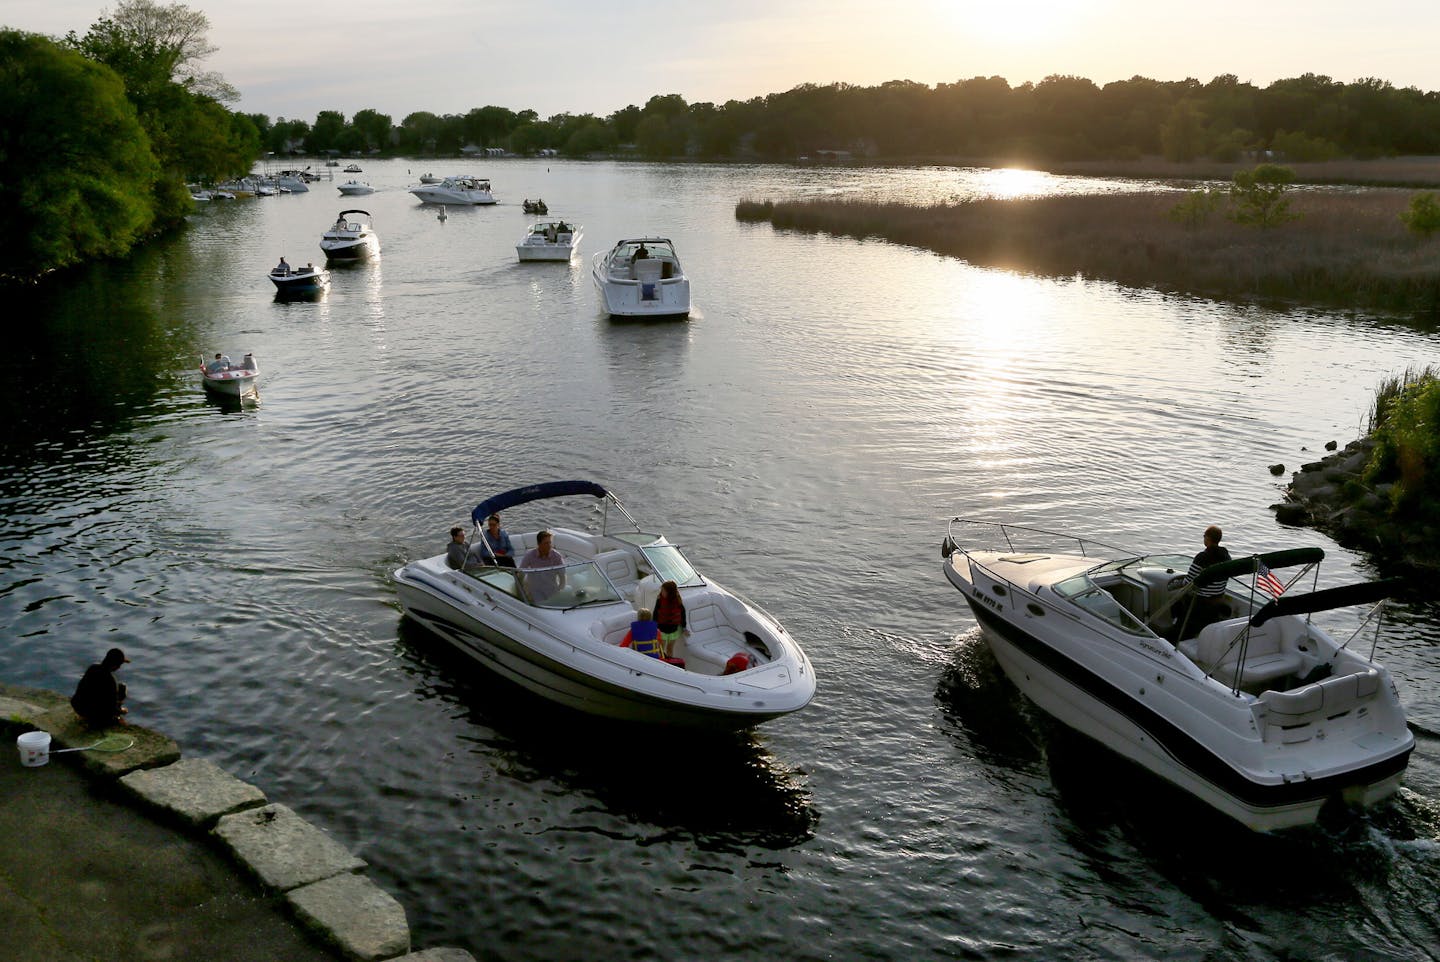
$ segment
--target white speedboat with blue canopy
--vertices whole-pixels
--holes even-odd
[[[1398,588],[1393,580],[1289,593],[1311,571],[1317,588],[1321,548],[1301,548],[1253,555],[1212,566],[1189,578],[1189,555],[1142,555],[1090,540],[1032,528],[955,518],[942,545],[945,575],[965,598],[1002,670],[1042,710],[1255,830],[1268,831],[1313,823],[1331,802],[1363,807],[1379,803],[1397,791],[1414,745],[1394,682],[1374,658],[1384,600]],[[1340,643],[1310,616],[1354,605],[1374,605]],[[1224,585],[1218,611],[1197,619],[1193,603],[1199,588]],[[1351,644],[1373,623],[1375,634],[1368,655]],[[1300,570],[1282,581],[1281,571]]]
[[[810,702],[817,687],[813,667],[797,641],[768,613],[696,572],[680,549],[659,534],[644,531],[622,504],[601,485],[585,481],[559,481],[531,485],[500,493],[478,504],[471,513],[475,528],[471,558],[460,571],[450,567],[445,554],[408,563],[393,573],[405,613],[487,668],[541,696],[580,711],[611,718],[715,730],[740,730],[800,709]],[[536,546],[540,531],[549,531],[561,564],[547,567],[501,566],[486,548],[482,526],[490,515],[532,503],[579,496],[599,499],[604,509],[599,532],[557,525],[508,532],[517,558]],[[674,581],[685,606],[689,633],[671,652],[673,664],[623,645],[640,608],[651,608],[663,582]]]

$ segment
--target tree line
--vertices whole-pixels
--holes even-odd
[[[1205,158],[1229,163],[1263,151],[1296,161],[1440,153],[1440,94],[1368,78],[1345,84],[1315,73],[1276,81],[1262,88],[1227,73],[1210,80],[1159,81],[1138,76],[1100,86],[1085,78],[1058,75],[1014,87],[1001,77],[980,77],[932,86],[900,80],[871,87],[809,84],[745,101],[688,103],[678,94],[658,95],[605,116],[563,113],[542,120],[535,111],[484,105],[462,114],[410,113],[399,124],[374,109],[360,110],[348,122],[340,111],[321,111],[312,122],[250,114],[273,153],[379,152],[409,155],[455,155],[465,146],[497,147],[525,155],[549,148],[571,158],[624,152],[651,159],[701,158],[788,161],[823,151],[842,150],[875,160],[938,157],[1047,161],[1136,159],[1153,155],[1182,162]]]
[[[0,30],[0,235],[7,237],[7,257],[0,276],[21,280],[97,258],[123,256],[140,240],[179,222],[194,207],[186,182],[227,178],[248,172],[261,152],[261,134],[250,119],[225,107],[239,95],[221,76],[201,70],[200,62],[216,49],[207,42],[208,18],[180,4],[162,6],[150,0],[124,0],[114,13],[95,22],[85,34],[55,38],[9,29]]]

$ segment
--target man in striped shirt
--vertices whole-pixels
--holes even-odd
[[[1206,625],[1231,617],[1231,610],[1225,598],[1225,581],[1221,580],[1197,588],[1193,608],[1187,620],[1185,635],[1192,636]],[[1195,555],[1183,580],[1185,584],[1192,583],[1203,570],[1214,565],[1232,560],[1229,551],[1220,544],[1222,531],[1219,526],[1211,525],[1204,530],[1203,537],[1204,549]]]

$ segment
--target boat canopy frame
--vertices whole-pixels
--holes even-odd
[[[615,495],[599,484],[583,480],[569,480],[536,483],[500,493],[481,502],[471,512],[472,521],[477,528],[492,514],[534,501],[581,495],[587,495],[603,500],[605,513],[602,523],[602,536],[608,534],[608,520],[609,508],[612,503],[637,532],[641,530],[640,525]]]

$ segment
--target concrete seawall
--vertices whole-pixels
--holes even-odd
[[[89,958],[96,954],[138,958],[183,957],[199,951],[236,961],[293,958],[305,947],[315,957],[374,962],[398,958],[414,962],[475,962],[469,953],[455,947],[413,951],[405,908],[363,874],[367,864],[285,805],[270,802],[262,791],[203,759],[183,758],[178,744],[167,736],[134,724],[96,731],[83,727],[64,696],[47,690],[0,684],[0,725],[11,744],[4,777],[6,801],[25,800],[14,812],[45,823],[45,847],[16,848],[3,859],[14,889],[0,892],[0,903],[14,902],[15,916],[27,919],[34,933],[21,959]],[[25,769],[14,746],[17,735],[33,729],[50,733],[52,755],[45,766]],[[318,944],[308,947],[262,945],[248,934],[267,913],[281,918],[268,920],[281,940],[287,927],[303,929]],[[176,902],[195,909],[196,920],[208,920],[239,901],[248,914],[233,934],[214,930],[208,921],[176,921]],[[123,897],[128,905],[106,933],[104,920],[84,907],[85,899],[113,902]],[[108,851],[109,857],[98,865],[81,858],[68,867],[74,878],[59,877],[43,863],[66,862],[66,852]],[[144,877],[158,844],[176,861],[149,889]],[[190,872],[196,883],[180,893],[161,894],[167,882]],[[81,918],[97,920],[81,930],[63,921],[72,897]],[[53,767],[77,770],[89,786],[79,788]],[[235,879],[215,879],[213,862],[239,870]],[[114,814],[117,809],[133,809],[131,830],[126,831]],[[108,870],[117,873],[114,899],[103,881]],[[15,825],[11,830],[22,840],[27,826]],[[153,908],[155,921],[143,921]]]

